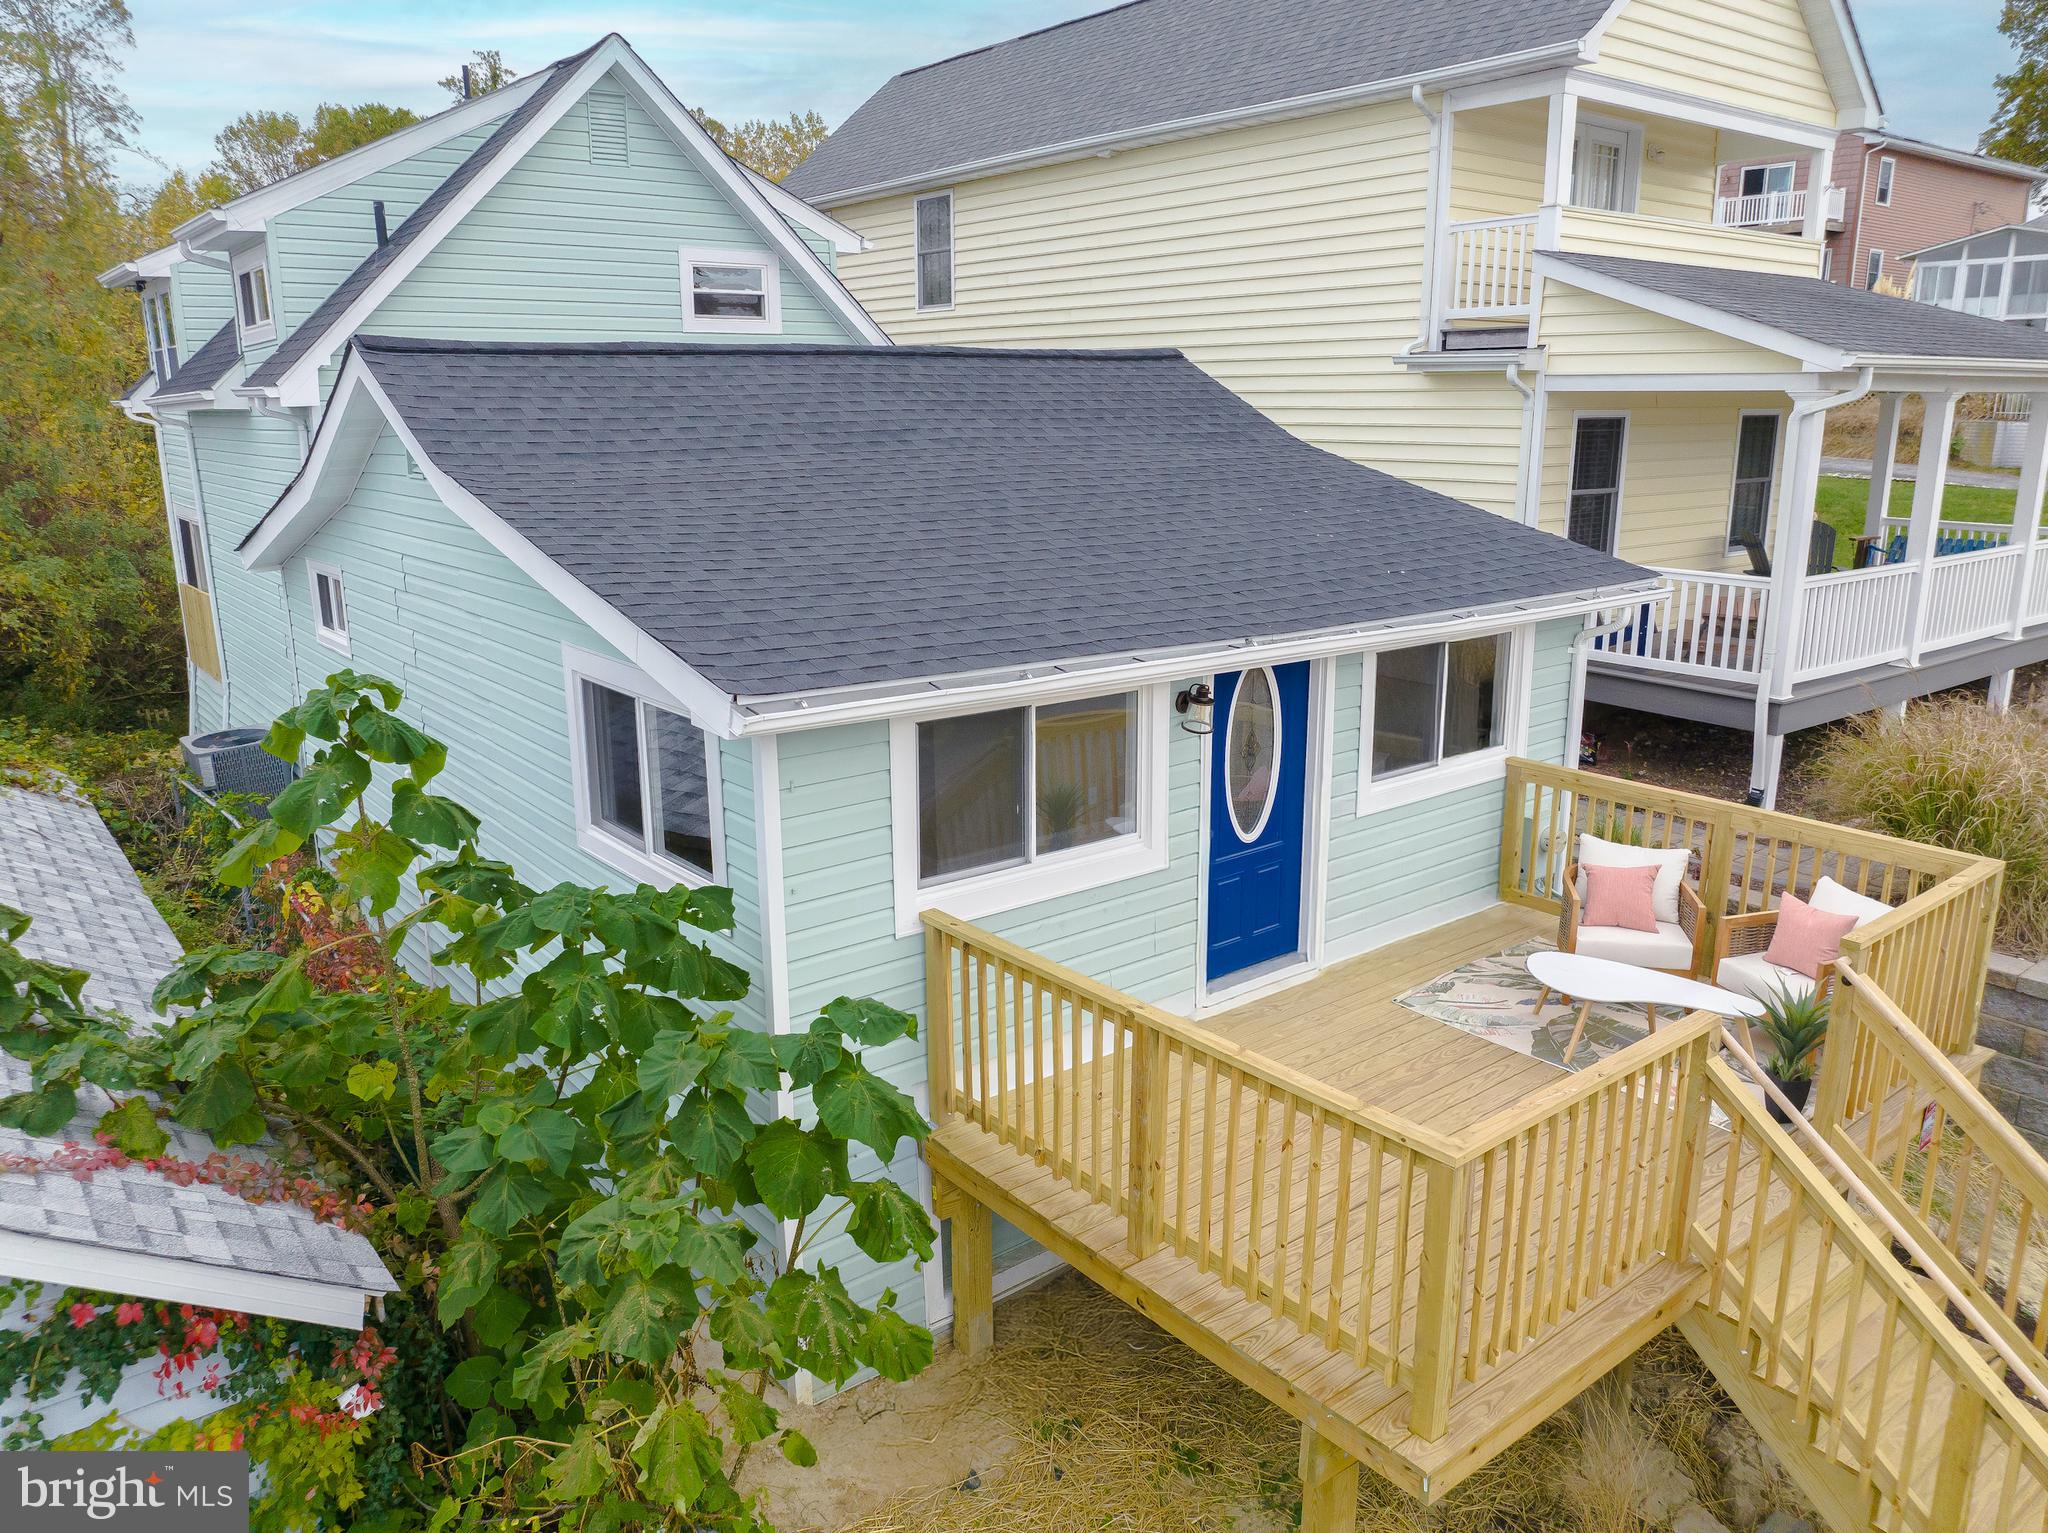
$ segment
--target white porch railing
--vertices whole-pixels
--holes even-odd
[[[2028,601],[2024,619],[2026,623],[2048,622],[2048,543],[2039,543],[2034,547],[2032,573],[2028,591]]]
[[[1451,223],[1445,227],[1440,270],[1441,313],[1444,319],[1527,318],[1530,312],[1532,263],[1537,237],[1538,215],[1532,214]]]
[[[1806,215],[1808,192],[1800,189],[1716,198],[1714,223],[1726,226],[1750,227],[1802,223]],[[1826,216],[1831,220],[1843,217],[1845,203],[1844,188],[1831,186],[1826,189]]]
[[[1672,592],[1662,608],[1644,608],[1620,633],[1600,639],[1597,658],[1633,668],[1702,677],[1753,681],[1761,670],[1770,581],[1763,577],[1661,568]]]
[[[1904,658],[1910,647],[1909,623],[1914,567],[1902,564],[1816,576],[1807,580],[1800,613],[1791,680],[1796,682]]]
[[[1987,522],[1944,519],[1937,524],[1937,543],[1949,541],[1966,545],[1989,545],[2004,546],[2010,543],[2014,530],[2012,523]],[[1884,536],[1888,545],[1893,537],[1907,532],[1910,519],[1906,517],[1888,516],[1883,519]]]
[[[2006,547],[1997,547],[1937,557],[1930,568],[1922,644],[1926,649],[1961,643],[2006,632],[2012,623],[2024,550]]]

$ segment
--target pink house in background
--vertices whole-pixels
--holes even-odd
[[[1841,132],[1834,147],[1828,197],[1825,277],[1836,282],[1906,293],[1910,282],[1908,254],[1958,236],[2026,221],[2031,193],[2048,178],[2048,171],[1874,130]],[[1745,161],[1721,166],[1715,217],[1718,224],[1798,232],[1806,209],[1808,161]]]

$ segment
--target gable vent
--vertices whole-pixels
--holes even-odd
[[[592,164],[607,165],[626,165],[629,161],[626,104],[622,96],[610,94],[593,94],[587,98],[586,109],[589,140],[589,156]]]

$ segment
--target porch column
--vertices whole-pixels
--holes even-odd
[[[2042,544],[2041,507],[2044,494],[2048,494],[2048,394],[2029,394],[2027,431],[2021,471],[2017,487],[2011,545],[2021,551],[2016,587],[2015,609],[2009,635],[2021,638],[2027,625],[2026,615],[2037,586],[2036,551]],[[2010,691],[2010,671],[2005,674],[2007,696]]]
[[[1878,395],[1878,416],[1873,446],[1864,531],[1865,537],[1882,540],[1884,533],[1884,519],[1888,513],[1895,468],[1900,410],[1904,396],[1894,393]]]
[[[1948,448],[1954,425],[1957,395],[1953,392],[1923,393],[1924,415],[1908,539],[1907,558],[1913,569],[1908,619],[1908,664],[1917,665],[1921,661],[1926,620],[1947,470]]]
[[[1576,133],[1577,97],[1569,91],[1560,89],[1548,98],[1549,106],[1543,200],[1544,206],[1558,206],[1570,201],[1572,162]]]
[[[1797,664],[1807,563],[1814,522],[1825,412],[1794,401],[1784,444],[1766,640],[1768,663],[1760,676],[1753,718],[1751,800],[1774,809],[1783,750],[1783,736],[1770,730],[1771,701],[1790,696]]]
[[[1814,150],[1807,158],[1808,182],[1802,236],[1809,241],[1824,241],[1826,233],[1826,213],[1832,166],[1833,145]],[[1818,251],[1816,251],[1816,269],[1818,265]]]

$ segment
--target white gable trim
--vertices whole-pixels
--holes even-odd
[[[741,164],[741,170],[751,184],[775,208],[787,218],[831,242],[838,254],[867,252],[873,248],[872,242],[851,228],[804,201],[750,167]]]
[[[1880,126],[1884,118],[1871,71],[1846,0],[1797,0],[1804,23],[1836,107],[1838,128],[1845,129]],[[1631,0],[1614,0],[1586,38],[1585,58],[1596,62],[1606,34]]]
[[[863,340],[880,346],[891,342],[820,259],[622,40],[613,36],[577,67],[573,76],[461,190],[321,334],[271,391],[287,406],[317,406],[319,373],[354,333],[439,244],[601,78],[616,71],[620,84],[661,124],[762,235]]]
[[[348,503],[378,437],[387,426],[416,462],[430,487],[452,512],[678,701],[698,725],[721,738],[736,738],[740,723],[732,697],[694,670],[554,561],[432,461],[358,355],[350,355],[302,470],[239,550],[242,563],[251,570],[279,570],[328,519]]]
[[[356,1286],[261,1272],[12,1231],[0,1231],[0,1275],[60,1287],[79,1287],[165,1301],[225,1308],[355,1331],[364,1324],[366,1301],[379,1294]]]
[[[1794,358],[1810,368],[1821,371],[1839,371],[1851,367],[1852,359],[1847,353],[1692,300],[1678,298],[1537,253],[1533,268],[1537,278],[1570,286]]]

